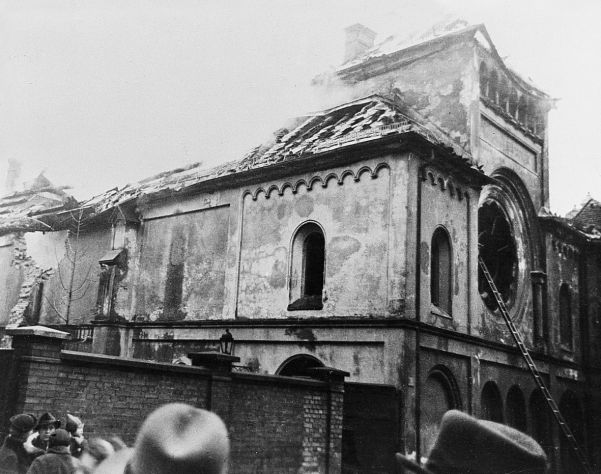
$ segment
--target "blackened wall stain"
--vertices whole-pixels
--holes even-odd
[[[293,336],[301,341],[300,345],[307,348],[312,351],[315,351],[316,346],[315,343],[317,339],[312,329],[308,328],[300,327],[290,327],[285,330],[285,335],[289,336]]]

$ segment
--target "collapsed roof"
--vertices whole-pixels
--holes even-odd
[[[449,150],[467,167],[479,172],[479,168],[473,164],[471,157],[466,151],[431,124],[421,124],[415,119],[409,117],[410,111],[401,111],[401,107],[393,102],[377,95],[368,97],[296,120],[293,128],[279,130],[271,142],[255,147],[240,160],[207,169],[198,164],[165,172],[121,188],[115,188],[81,203],[81,207],[92,208],[95,213],[100,213],[138,198],[168,191],[175,193],[191,186],[218,178],[266,167],[279,163],[307,158],[332,151],[394,135],[413,133],[420,135],[433,144]]]

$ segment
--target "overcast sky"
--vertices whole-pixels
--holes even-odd
[[[246,151],[270,137],[288,119],[320,108],[310,89],[311,78],[342,61],[345,27],[358,21],[378,32],[377,42],[392,34],[405,34],[431,25],[447,15],[485,24],[501,56],[520,73],[560,101],[551,113],[550,142],[551,210],[563,214],[588,194],[600,199],[601,161],[597,155],[601,107],[601,27],[601,2],[597,0],[418,0],[414,1],[334,0],[176,0],[0,0],[0,185],[4,183],[6,159],[17,159],[23,163],[22,182],[43,170],[55,184],[73,186],[72,193],[81,199],[168,169],[197,162],[210,166],[242,157]]]

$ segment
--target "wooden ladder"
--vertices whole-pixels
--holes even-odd
[[[558,406],[546,386],[523,340],[514,323],[510,317],[504,302],[490,274],[482,257],[478,255],[478,261],[481,269],[495,298],[498,307],[530,371],[538,387],[541,391],[559,426],[563,434],[570,444],[571,447],[582,467],[584,473],[588,474],[593,472],[582,449],[579,445],[572,432],[561,413]]]

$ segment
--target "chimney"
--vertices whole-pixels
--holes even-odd
[[[345,28],[346,38],[344,63],[351,61],[361,56],[373,47],[376,33],[362,24],[358,23]]]
[[[21,171],[21,163],[14,159],[8,159],[8,168],[6,177],[4,193],[8,195],[13,193],[16,191],[16,187],[17,181],[20,177]]]

